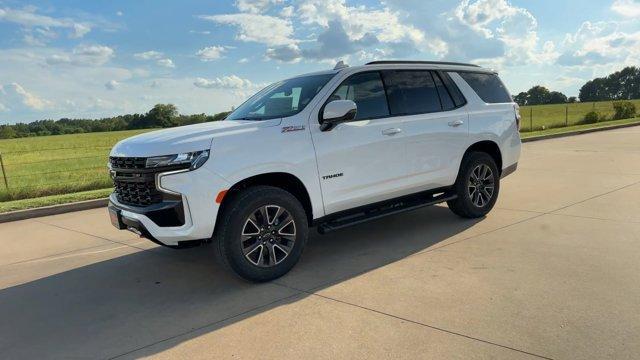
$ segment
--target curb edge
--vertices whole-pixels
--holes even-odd
[[[98,208],[107,206],[109,199],[107,198],[102,198],[100,199],[88,200],[84,201],[62,204],[48,206],[36,208],[12,211],[4,213],[0,213],[0,223],[22,220],[46,216]]]

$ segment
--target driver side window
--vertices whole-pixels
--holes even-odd
[[[343,82],[334,92],[329,99],[328,102],[336,100],[350,100],[355,102],[357,106],[357,115],[355,120],[374,119],[389,116],[389,110],[382,80],[378,72],[367,72],[353,75]]]

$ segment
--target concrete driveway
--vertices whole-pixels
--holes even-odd
[[[290,274],[274,282],[260,285],[248,284],[223,271],[214,261],[211,246],[179,251],[157,247],[150,242],[111,228],[105,208],[0,224],[0,357],[9,359],[28,358],[296,358],[410,358],[451,359],[490,358],[637,359],[640,349],[640,127],[524,144],[519,170],[504,181],[497,207],[487,218],[475,221],[458,219],[441,205],[376,221],[323,236],[313,234],[302,260]]]

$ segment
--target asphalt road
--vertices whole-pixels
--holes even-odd
[[[402,214],[323,236],[314,233],[301,262],[289,275],[269,284],[251,285],[223,271],[214,261],[210,247],[176,251],[163,248],[111,227],[105,208],[0,224],[0,358],[49,358],[301,358],[409,358],[452,359],[490,358],[637,359],[640,353],[640,127],[524,144],[519,170],[503,182],[499,203],[487,218],[475,221],[458,219],[442,205]]]

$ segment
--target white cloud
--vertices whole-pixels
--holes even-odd
[[[239,104],[258,90],[266,86],[265,84],[257,84],[247,79],[241,78],[235,75],[231,75],[212,79],[197,78],[193,81],[193,85],[197,88],[208,89],[211,91],[220,92],[234,97],[234,100],[229,104],[234,105]]]
[[[165,57],[165,54],[161,52],[152,50],[143,52],[136,53],[132,56],[136,59],[146,61],[152,60],[156,60],[156,64],[159,66],[169,68],[175,68],[175,65],[172,59]]]
[[[298,7],[299,16],[304,24],[316,24],[328,29],[330,21],[339,21],[351,40],[359,40],[369,34],[373,35],[381,42],[394,42],[409,41],[415,44],[421,44],[425,38],[424,32],[403,20],[399,12],[393,11],[386,7],[379,9],[374,9],[363,6],[348,6],[345,0],[304,0]]]
[[[281,9],[280,16],[287,18],[289,18],[293,16],[294,12],[294,7],[292,6],[287,6]]]
[[[553,80],[553,81],[550,86],[552,88],[556,88],[563,89],[583,84],[586,82],[586,79],[581,78],[573,76],[570,76],[562,75],[557,77]]]
[[[593,23],[588,21],[583,23],[579,29],[573,34],[567,34],[563,43],[564,51],[558,60],[558,64],[566,66],[599,66],[609,68],[621,67],[623,65],[630,65],[637,64],[637,59],[640,58],[640,31],[630,33],[620,30],[618,22],[595,22]]]
[[[13,82],[14,83],[7,84],[1,87],[0,96],[4,99],[3,103],[15,105],[25,107],[32,110],[43,110],[52,106],[53,104],[51,101],[41,98],[36,95],[25,90],[20,84]]]
[[[229,76],[225,76],[220,78],[216,78],[211,80],[203,78],[196,78],[194,82],[194,86],[201,88],[217,88],[228,89],[241,90],[254,89],[262,87],[264,85],[255,84],[249,80],[241,78],[235,75],[231,75]]]
[[[116,13],[117,17],[118,15],[119,17],[124,15],[125,14],[121,11],[117,11]]]
[[[117,81],[115,80],[111,80],[106,83],[105,84],[105,88],[108,90],[114,90],[121,84]]]
[[[74,48],[73,53],[76,58],[82,63],[93,65],[101,65],[105,63],[111,59],[114,54],[114,50],[108,46],[100,45],[81,45]]]
[[[85,24],[78,23],[74,23],[73,26],[73,33],[69,36],[72,38],[81,38],[85,35],[91,31],[91,27],[89,25]]]
[[[242,59],[238,60],[238,63],[243,64],[248,63],[250,60],[247,58],[240,58]]]
[[[28,33],[23,36],[23,40],[27,45],[32,46],[44,46],[48,43],[45,40],[33,35],[32,33]]]
[[[460,21],[481,33],[488,38],[493,36],[494,32],[490,29],[490,25],[497,21],[516,15],[519,11],[519,9],[511,6],[506,0],[481,0],[471,3],[471,0],[463,0],[455,10],[455,14]]]
[[[175,68],[175,65],[172,60],[168,58],[163,58],[165,59],[160,59],[156,61],[157,65],[168,68]]]
[[[238,9],[242,12],[247,12],[257,14],[264,12],[269,9],[273,5],[278,4],[282,4],[285,0],[237,0],[235,4]]]
[[[160,52],[152,50],[150,51],[136,53],[133,55],[135,59],[142,60],[155,60],[160,59],[165,55],[161,52]]]
[[[211,46],[203,48],[198,51],[197,50],[196,56],[202,61],[212,61],[221,58],[224,52],[226,52],[226,48],[223,46]]]
[[[55,119],[64,117],[75,118],[98,118],[129,113],[144,113],[157,103],[172,103],[177,105],[181,113],[215,113],[230,109],[232,105],[239,105],[245,97],[256,90],[207,89],[207,96],[202,96],[203,89],[194,86],[194,77],[181,77],[177,74],[156,76],[142,72],[137,69],[128,69],[112,64],[106,64],[102,66],[43,66],[45,60],[54,54],[61,54],[61,50],[40,47],[24,49],[0,49],[0,84],[18,83],[29,93],[49,104],[40,110],[28,107],[22,104],[22,98],[15,96],[10,99],[0,93],[0,102],[9,109],[1,114],[0,119],[10,122],[31,121],[48,118]],[[103,84],[113,80],[121,84],[115,91],[108,91]],[[148,99],[142,99],[142,94],[148,95]],[[72,51],[68,51],[67,55],[72,56]]]
[[[500,57],[489,59],[484,59],[500,65],[509,64],[521,65],[531,63],[541,64],[555,61],[560,54],[556,51],[554,42],[548,41],[541,45],[537,34],[538,24],[537,19],[527,9],[511,5],[507,0],[463,0],[455,9],[453,13],[460,24],[468,27],[487,40],[499,41],[504,48],[503,53]]]
[[[343,57],[369,47],[384,47],[377,44],[384,44],[387,49],[394,48],[388,53],[403,52],[427,51],[438,57],[444,57],[448,52],[448,44],[438,36],[432,35],[427,38],[425,32],[406,21],[406,14],[390,9],[385,2],[380,2],[378,7],[356,6],[348,6],[346,0],[302,0],[291,3],[280,0],[239,0],[235,3],[241,13],[221,15],[201,15],[201,19],[225,25],[231,25],[239,28],[236,37],[239,41],[256,42],[267,45],[265,58],[289,63],[298,62],[305,58],[318,61]],[[294,24],[302,23],[306,29],[320,29],[322,33],[303,40],[294,36]],[[279,17],[265,14],[278,12]]]
[[[92,24],[85,22],[80,22],[67,18],[56,18],[36,13],[37,8],[31,7],[26,7],[21,9],[4,8],[0,8],[0,21],[14,23],[20,25],[24,28],[28,29],[35,28],[51,29],[52,28],[60,28],[68,30],[68,37],[73,38],[81,38],[92,30]]]
[[[622,16],[632,18],[640,18],[640,2],[632,0],[617,0],[612,4],[611,9]]]
[[[289,44],[291,45],[279,46],[266,49],[265,58],[267,59],[278,60],[276,61],[291,63],[295,63],[300,61],[304,55],[302,51],[297,44]],[[314,53],[320,55],[322,51],[319,51]],[[321,59],[321,56],[313,55],[313,56]],[[322,56],[326,56],[323,53]]]
[[[60,53],[49,56],[46,60],[48,65],[68,64],[90,66],[98,66],[103,65],[109,61],[114,55],[114,50],[108,46],[100,45],[80,45],[75,47],[71,53]]]
[[[292,39],[293,33],[293,27],[291,21],[272,16],[246,13],[240,13],[238,14],[212,15],[202,15],[198,18],[220,24],[231,25],[238,27],[237,39],[241,41],[250,42],[257,42],[272,46],[279,46],[297,42]]]

